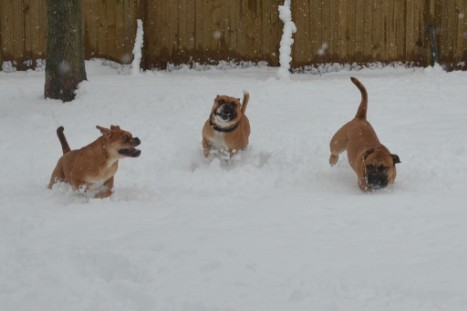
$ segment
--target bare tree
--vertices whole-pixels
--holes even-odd
[[[45,98],[61,99],[64,102],[72,101],[75,97],[75,92],[80,82],[87,79],[86,74],[84,60],[84,53],[81,6],[81,0],[47,0],[48,35],[47,40],[46,75],[44,93]]]

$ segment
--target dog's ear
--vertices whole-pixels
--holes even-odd
[[[110,129],[113,130],[120,130],[120,127],[117,125],[111,125]]]
[[[111,130],[100,126],[98,125],[97,124],[96,128],[99,129],[103,136],[110,136],[111,132]]]
[[[400,163],[401,163],[399,156],[395,154],[391,154],[391,156],[393,160],[394,165]]]
[[[363,159],[366,160],[369,155],[374,152],[375,149],[373,148],[368,149],[365,153],[364,152]]]

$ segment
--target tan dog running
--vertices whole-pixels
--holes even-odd
[[[366,90],[359,80],[351,76],[352,81],[361,92],[362,99],[355,118],[344,125],[335,133],[331,140],[330,145],[331,155],[329,161],[332,167],[337,163],[339,154],[346,149],[349,163],[358,176],[358,184],[361,190],[365,191],[382,188],[394,182],[396,175],[396,164],[401,162],[397,155],[391,153],[385,146],[381,144],[372,126],[366,119],[368,98]]]
[[[237,151],[245,149],[248,145],[250,132],[250,126],[249,121],[245,114],[245,112],[249,99],[249,93],[244,91],[243,101],[240,105],[240,99],[232,97],[218,95],[215,99],[209,118],[205,123],[202,132],[203,139],[202,144],[204,151],[204,156],[208,157],[212,151],[222,152],[226,152],[229,158]]]
[[[78,190],[96,192],[95,198],[104,198],[110,196],[112,192],[114,180],[114,176],[118,168],[118,160],[127,157],[139,157],[141,151],[134,148],[142,142],[137,138],[133,138],[132,134],[112,125],[110,129],[96,126],[103,135],[90,144],[80,149],[71,151],[63,132],[64,128],[60,126],[57,130],[57,135],[62,146],[63,154],[59,160],[52,174],[49,184],[49,189],[57,182],[66,182],[72,185],[74,189]]]

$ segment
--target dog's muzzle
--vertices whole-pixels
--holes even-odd
[[[388,181],[387,170],[384,166],[377,166],[379,167],[371,166],[367,166],[366,169],[366,177],[367,183],[370,187],[374,189],[378,189],[386,187],[388,185]]]
[[[216,115],[218,115],[222,120],[226,121],[230,121],[236,118],[237,116],[237,114],[235,110],[235,104],[227,102],[223,102],[218,104],[220,105],[219,107],[216,111]]]
[[[132,147],[133,148],[129,148],[121,149],[118,151],[119,154],[130,157],[139,157],[141,153],[141,150],[137,149]],[[131,144],[135,147],[141,144],[141,142],[139,138],[136,137],[132,139]]]

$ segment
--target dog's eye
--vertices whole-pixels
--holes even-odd
[[[123,137],[122,139],[124,143],[128,143],[130,140],[129,136],[123,136]]]
[[[381,164],[378,168],[379,171],[381,172],[385,172],[386,171],[386,167],[382,165]]]
[[[218,104],[221,105],[225,104],[225,100],[221,99],[219,101],[218,99]]]

